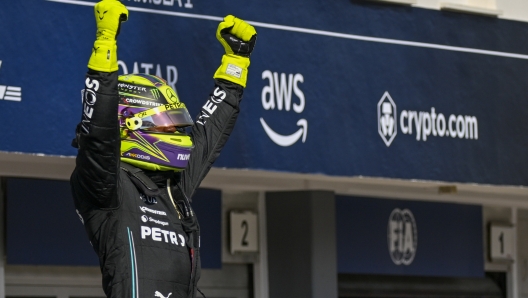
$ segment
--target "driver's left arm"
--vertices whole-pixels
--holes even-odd
[[[221,65],[214,75],[215,85],[199,114],[192,129],[191,136],[195,146],[191,153],[188,165],[184,171],[179,186],[189,201],[196,189],[209,171],[211,167],[220,154],[220,152],[226,143],[233,129],[239,113],[243,92],[247,82],[247,73],[250,62],[249,58],[256,41],[256,32],[253,26],[244,21],[233,16],[229,15],[219,24],[216,35],[226,52],[223,56]]]

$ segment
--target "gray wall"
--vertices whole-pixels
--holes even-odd
[[[296,191],[292,192],[272,192],[266,194],[266,207],[268,251],[269,285],[270,297],[277,298],[306,297],[317,297],[326,298],[337,297],[337,275],[336,252],[335,219],[335,201],[333,192],[323,191]]]

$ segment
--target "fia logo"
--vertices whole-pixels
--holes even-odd
[[[378,108],[378,131],[381,137],[385,143],[388,148],[394,139],[397,133],[397,114],[396,105],[392,99],[389,93],[386,91],[378,103],[377,110]]]
[[[265,110],[275,109],[289,111],[293,108],[293,111],[299,114],[303,112],[305,107],[305,96],[298,84],[304,82],[304,77],[300,74],[289,74],[288,76],[284,73],[280,73],[280,80],[278,73],[265,70],[262,74],[262,79],[269,79],[269,85],[264,87],[261,94],[262,105]],[[261,116],[260,121],[263,128],[270,139],[279,146],[287,147],[292,145],[302,138],[302,142],[305,143],[307,135],[308,121],[302,118],[297,121],[296,125],[300,127],[297,131],[289,135],[283,135],[279,134],[272,129]],[[294,93],[298,99],[298,103],[296,102],[292,103],[292,93]]]
[[[392,260],[396,265],[410,265],[413,261],[416,254],[417,246],[417,224],[411,211],[407,209],[402,210],[397,208],[392,211],[389,218],[387,235],[389,252]]]
[[[19,101],[21,101],[22,97],[22,91],[21,87],[10,86],[0,85],[0,100]],[[1,59],[0,62],[0,68],[2,64],[2,63]]]

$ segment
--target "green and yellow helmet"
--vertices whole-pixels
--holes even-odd
[[[141,168],[149,170],[169,170],[178,171],[184,169],[187,165],[193,144],[189,135],[185,132],[185,128],[193,125],[192,119],[188,112],[184,103],[180,101],[176,91],[168,85],[166,81],[156,76],[144,74],[119,75],[118,89],[120,98],[118,111],[121,134],[121,160]]]

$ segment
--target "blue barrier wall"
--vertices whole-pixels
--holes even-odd
[[[9,178],[7,182],[7,214],[6,237],[7,264],[16,265],[57,265],[80,266],[99,266],[98,259],[89,242],[84,228],[75,211],[69,183],[64,181]],[[198,189],[193,197],[193,207],[198,217],[202,229],[201,242],[202,267],[208,269],[216,269],[221,268],[221,191],[209,189]]]
[[[159,74],[173,84],[193,115],[197,113],[212,86],[212,75],[219,64],[223,50],[215,38],[216,25],[223,15],[231,13],[253,22],[259,34],[257,45],[251,60],[249,79],[240,117],[232,137],[215,166],[348,176],[365,176],[513,185],[528,185],[525,129],[528,125],[528,110],[523,108],[528,88],[525,78],[528,71],[528,24],[479,16],[359,1],[302,1],[286,0],[278,2],[258,1],[149,0],[128,2],[130,20],[124,24],[119,40],[120,71]],[[95,34],[92,6],[96,1],[27,0],[0,3],[0,99],[0,118],[4,128],[0,133],[0,151],[69,155],[77,154],[70,144],[76,123],[80,120],[80,91]]]
[[[470,205],[382,199],[336,196],[336,212],[338,271],[340,273],[453,277],[484,277],[484,268],[482,216],[482,206]]]

